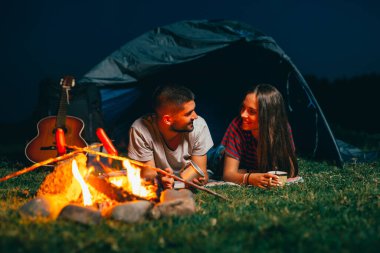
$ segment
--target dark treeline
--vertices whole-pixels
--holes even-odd
[[[380,88],[380,74],[367,74],[348,78],[344,78],[333,80],[332,81],[324,78],[318,78],[312,75],[306,75],[305,78],[313,92],[329,123],[335,127],[341,127],[345,129],[360,132],[365,132],[371,134],[380,134],[380,109],[379,102],[380,98],[379,94]]]

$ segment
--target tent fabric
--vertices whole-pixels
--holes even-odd
[[[215,143],[219,142],[230,121],[238,112],[238,108],[245,91],[254,84],[269,83],[277,87],[283,95],[288,109],[289,120],[293,130],[297,152],[303,155],[335,161],[337,165],[342,165],[343,160],[332,132],[310,88],[293,62],[277,44],[274,39],[241,22],[226,20],[189,20],[155,28],[127,43],[107,57],[93,68],[79,81],[80,85],[96,85],[100,90],[102,101],[102,110],[107,128],[115,140],[121,145],[127,143],[129,125],[143,113],[150,111],[150,95],[157,85],[175,83],[188,86],[196,94],[197,112],[205,118],[211,131]]]
[[[195,60],[212,51],[226,47],[238,41],[243,40],[285,56],[284,52],[279,48],[273,39],[257,31],[242,23],[231,21],[210,21],[203,20],[199,21],[185,21],[154,29],[129,42],[113,53],[87,73],[80,82],[89,83],[95,83],[99,85],[111,85],[132,83],[167,66]]]
[[[370,162],[374,162],[378,159],[379,155],[380,154],[376,151],[368,151],[366,152],[350,144],[345,142],[342,140],[336,139],[337,145],[338,143],[339,150],[343,159],[345,163],[354,163]]]

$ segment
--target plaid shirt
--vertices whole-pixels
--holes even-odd
[[[240,116],[234,118],[227,129],[221,143],[225,148],[225,153],[230,156],[240,161],[239,168],[245,169],[251,171],[258,169],[257,154],[257,141],[250,131],[246,131],[242,129],[242,120]],[[291,143],[294,151],[295,148],[292,136],[290,125],[288,127],[290,133]]]

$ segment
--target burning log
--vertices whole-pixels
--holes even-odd
[[[102,178],[97,177],[92,175],[89,175],[87,179],[87,183],[91,185],[93,188],[100,192],[104,194],[109,198],[118,202],[121,202],[134,200],[138,199],[138,197],[133,195],[122,189],[113,185],[113,184]]]

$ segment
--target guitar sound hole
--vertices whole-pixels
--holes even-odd
[[[62,128],[65,134],[67,133],[67,129],[68,128],[64,127]],[[54,128],[52,133],[55,134],[56,133],[56,129],[58,128]]]

